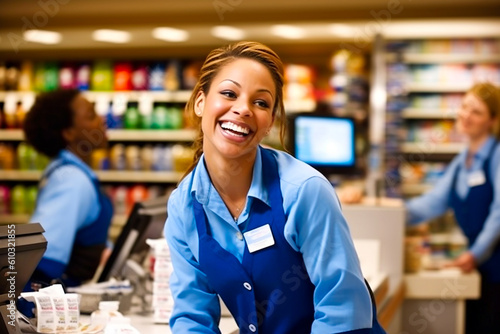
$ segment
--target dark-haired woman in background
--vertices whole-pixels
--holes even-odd
[[[58,279],[68,286],[74,286],[92,278],[100,262],[106,243],[112,212],[111,201],[99,190],[99,181],[89,166],[91,155],[94,149],[107,147],[105,127],[101,119],[96,113],[92,104],[76,90],[67,90],[47,93],[39,95],[24,121],[24,132],[26,140],[39,152],[52,159],[42,175],[35,211],[29,221],[41,223],[45,231],[44,235],[48,242],[47,249],[32,277],[32,282],[50,283],[53,279]]]

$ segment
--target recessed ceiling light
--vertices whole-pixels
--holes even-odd
[[[355,32],[354,29],[350,26],[346,24],[331,24],[329,27],[329,32],[334,35],[336,36],[348,38],[353,37]]]
[[[275,35],[283,38],[290,39],[301,39],[305,37],[306,35],[305,31],[301,28],[296,26],[288,25],[275,25],[271,27],[271,32]]]
[[[241,29],[229,26],[216,26],[211,29],[211,34],[216,37],[228,40],[242,40],[246,36],[245,32]]]
[[[119,44],[124,43],[128,43],[131,39],[130,33],[125,31],[118,30],[104,29],[98,29],[100,30],[95,30],[92,35],[92,38],[97,41],[104,42],[115,43]]]
[[[27,41],[39,43],[44,44],[56,44],[60,43],[62,39],[62,35],[60,33],[51,31],[32,29],[34,30],[26,30],[23,34],[23,38]]]
[[[179,29],[167,27],[158,27],[153,30],[152,34],[154,38],[166,41],[173,42],[181,42],[185,41],[189,39],[189,34],[187,31]]]

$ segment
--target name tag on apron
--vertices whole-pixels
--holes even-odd
[[[472,172],[468,177],[468,183],[469,187],[472,187],[484,184],[486,181],[486,180],[483,169],[478,171]]]
[[[272,233],[271,229],[269,224],[267,224],[250,231],[248,231],[243,234],[247,244],[249,252],[251,253],[268,247],[274,245],[275,242]]]

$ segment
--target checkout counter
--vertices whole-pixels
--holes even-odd
[[[361,203],[357,204],[343,205],[343,212],[349,225],[356,249],[359,256],[363,272],[374,293],[378,312],[379,321],[389,334],[410,333],[452,333],[463,334],[464,328],[465,299],[479,298],[480,278],[477,272],[466,275],[453,268],[438,270],[421,270],[415,273],[404,274],[405,213],[402,201],[378,199],[374,200],[366,199]],[[134,312],[138,309],[132,306],[131,311],[125,315],[131,319],[131,324],[142,333],[154,334],[159,333],[171,333],[168,324],[156,324],[152,315],[144,315]],[[234,319],[226,312],[224,312],[219,326],[223,334],[237,333],[238,329]],[[81,323],[90,322],[88,316],[82,315]]]

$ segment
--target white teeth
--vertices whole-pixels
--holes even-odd
[[[231,130],[240,133],[244,134],[248,134],[250,129],[242,127],[231,122],[226,121],[221,124],[221,127],[226,130]]]

